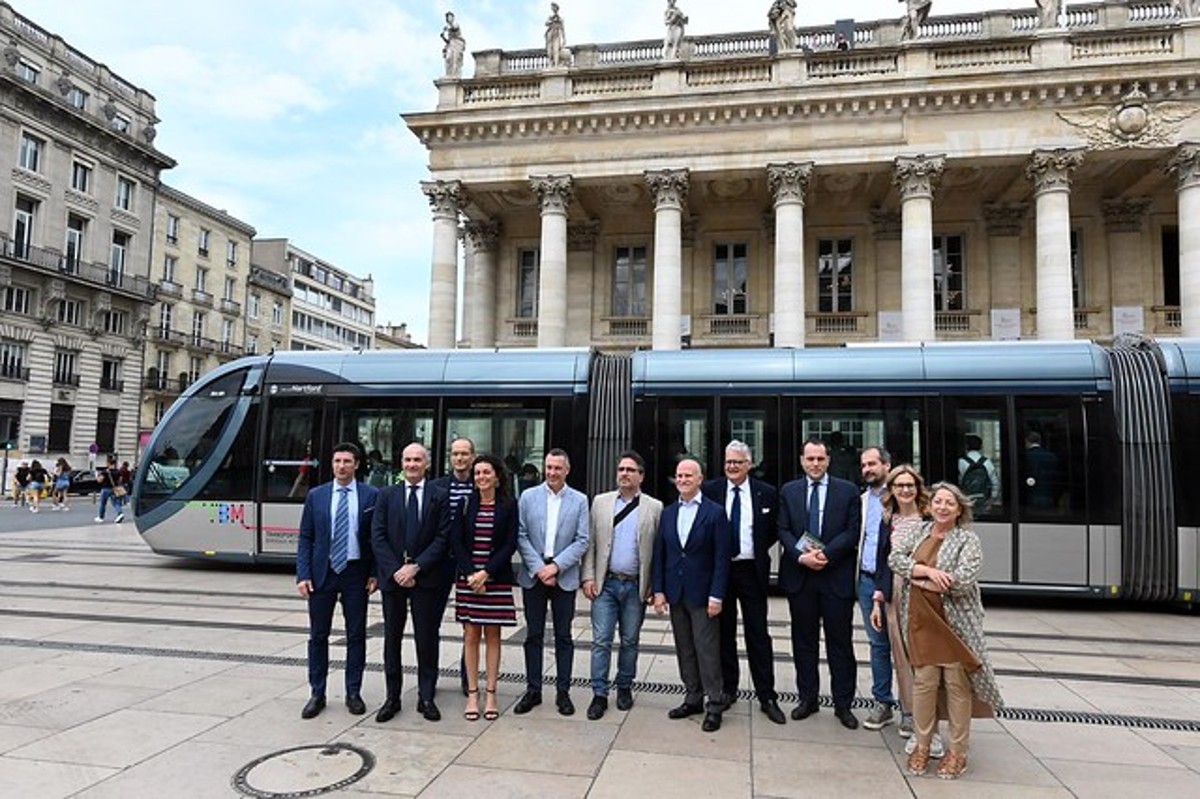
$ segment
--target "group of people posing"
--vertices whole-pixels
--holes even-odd
[[[823,628],[835,717],[847,729],[861,726],[853,711],[857,667],[851,635],[856,601],[870,640],[873,705],[862,726],[877,730],[898,720],[908,743],[908,770],[922,775],[939,756],[938,776],[955,779],[966,770],[971,716],[990,715],[1001,703],[986,649],[978,581],[982,558],[969,499],[952,483],[926,486],[913,466],[896,466],[881,446],[861,452],[862,494],[854,483],[829,475],[830,447],[816,439],[805,441],[800,458],[804,476],[778,489],[750,475],[754,459],[748,445],[732,440],[724,450],[724,476],[706,480],[699,460],[682,456],[673,478],[679,499],[666,505],[641,491],[646,464],[636,451],[619,455],[615,489],[592,500],[568,485],[570,455],[554,448],[544,456],[543,481],[513,498],[503,462],[461,437],[450,444],[451,475],[429,480],[430,453],[419,442],[402,450],[403,483],[378,489],[355,479],[361,456],[354,444],[337,445],[332,458],[333,480],[308,492],[302,516],[297,562],[298,592],[309,601],[309,699],[300,715],[310,719],[325,709],[329,637],[336,603],[341,602],[347,637],[346,706],[353,715],[367,712],[362,696],[368,594],[383,590],[385,698],[375,718],[384,723],[401,711],[401,641],[411,612],[417,663],[417,712],[432,722],[442,718],[436,699],[441,622],[452,590],[465,641],[461,668],[466,720],[496,719],[502,626],[516,625],[515,586],[522,591],[526,687],[512,711],[522,715],[542,704],[546,616],[553,625],[555,707],[562,716],[576,713],[570,692],[575,647],[571,629],[579,590],[591,604],[591,720],[605,716],[614,687],[617,710],[631,709],[641,627],[648,607],[670,619],[684,700],[667,714],[672,720],[702,715],[701,729],[714,733],[739,692],[738,613],[754,695],[770,722],[787,723],[775,688],[774,652],[767,619],[771,550],[780,544],[779,585],[787,596],[798,702],[789,715],[797,722],[819,712],[818,649]],[[937,733],[939,717],[949,719],[948,748]],[[619,641],[615,679],[610,672],[614,637]],[[899,691],[893,695],[893,662]]]

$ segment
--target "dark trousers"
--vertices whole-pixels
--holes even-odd
[[[698,608],[689,606],[681,597],[679,602],[670,604],[670,617],[680,676],[685,688],[685,703],[694,706],[700,706],[706,693],[708,697],[706,711],[721,713],[725,707],[722,681],[720,647],[720,619],[707,616],[707,604]]]
[[[401,588],[397,586],[383,592],[383,604],[385,635],[383,651],[387,700],[398,700],[402,692],[403,678],[401,654],[402,642],[410,607],[413,620],[413,634],[417,659],[418,697],[428,702],[433,699],[438,675],[438,658],[440,643],[441,612],[444,608],[443,588],[440,583],[432,587]]]
[[[527,683],[528,690],[541,692],[543,681],[544,638],[547,607],[549,605],[553,621],[556,670],[556,689],[562,691],[569,690],[572,673],[574,645],[571,629],[574,613],[576,592],[564,590],[556,586],[546,586],[537,580],[533,588],[523,588],[523,598],[527,632],[524,647]]]
[[[791,624],[792,644],[796,673],[796,681],[800,705],[815,704],[819,694],[818,653],[820,630],[823,621],[826,651],[831,681],[831,692],[836,709],[849,709],[855,693],[856,662],[852,642],[852,626],[854,599],[837,597],[823,590],[807,586],[803,590],[788,595]]]
[[[347,696],[360,694],[366,658],[366,629],[368,598],[366,586],[368,575],[363,561],[355,560],[349,562],[340,575],[329,569],[322,584],[314,588],[308,599],[310,634],[308,641],[308,670],[311,695],[325,696],[329,661],[329,641],[335,607],[340,600],[345,625],[347,648],[345,682]]]
[[[736,560],[731,564],[730,577],[720,616],[721,659],[724,693],[732,699],[737,694],[740,677],[737,642],[738,628],[738,610],[740,604],[748,664],[759,702],[776,699],[773,647],[767,624],[768,600],[766,591],[759,580],[755,562],[751,560]]]

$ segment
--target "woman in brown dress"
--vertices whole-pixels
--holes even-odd
[[[482,454],[475,459],[473,468],[474,488],[452,538],[459,576],[456,587],[456,617],[464,626],[464,655],[468,694],[464,717],[471,722],[479,719],[478,688],[480,639],[484,639],[486,651],[486,699],[484,718],[493,720],[499,717],[496,693],[499,675],[501,647],[500,627],[516,625],[511,559],[516,549],[518,525],[517,504],[507,490],[508,483],[503,464],[494,455]]]
[[[945,482],[932,485],[930,507],[932,521],[920,524],[896,543],[888,561],[894,573],[903,578],[899,607],[902,637],[914,674],[913,710],[917,744],[906,765],[910,774],[923,775],[929,766],[931,740],[938,717],[939,693],[944,689],[950,736],[949,750],[937,770],[938,777],[954,780],[966,771],[971,717],[991,715],[1003,705],[988,656],[983,631],[984,614],[978,583],[983,558],[978,537],[972,530],[971,503],[958,487]]]

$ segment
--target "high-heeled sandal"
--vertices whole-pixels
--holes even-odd
[[[469,709],[464,711],[463,715],[465,720],[474,722],[480,720],[480,713],[478,709],[472,710]],[[478,696],[478,688],[474,689],[470,689],[466,692],[468,697],[473,696]]]
[[[497,720],[500,714],[497,709],[486,709],[483,716],[485,720],[492,721]],[[485,689],[486,693],[494,697],[496,696],[496,689],[489,689]]]

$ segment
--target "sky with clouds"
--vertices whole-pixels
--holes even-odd
[[[145,0],[8,0],[16,11],[156,97],[159,123],[156,146],[179,162],[163,181],[254,226],[262,237],[288,237],[295,245],[356,275],[374,277],[379,323],[407,323],[416,341],[426,341],[432,225],[428,204],[417,183],[427,177],[427,153],[399,118],[404,112],[432,110],[438,97],[432,81],[442,73],[440,32],[445,10],[454,10],[470,51],[539,48],[550,3],[519,0],[207,0],[181,3]],[[569,45],[661,37],[663,0],[559,0]],[[689,18],[688,35],[765,29],[769,1],[677,0]],[[836,18],[882,19],[902,16],[903,6],[891,0],[798,0],[797,26],[824,25]],[[1034,0],[933,0],[933,16],[986,9],[1033,7]],[[474,66],[468,56],[463,75],[471,76]]]

